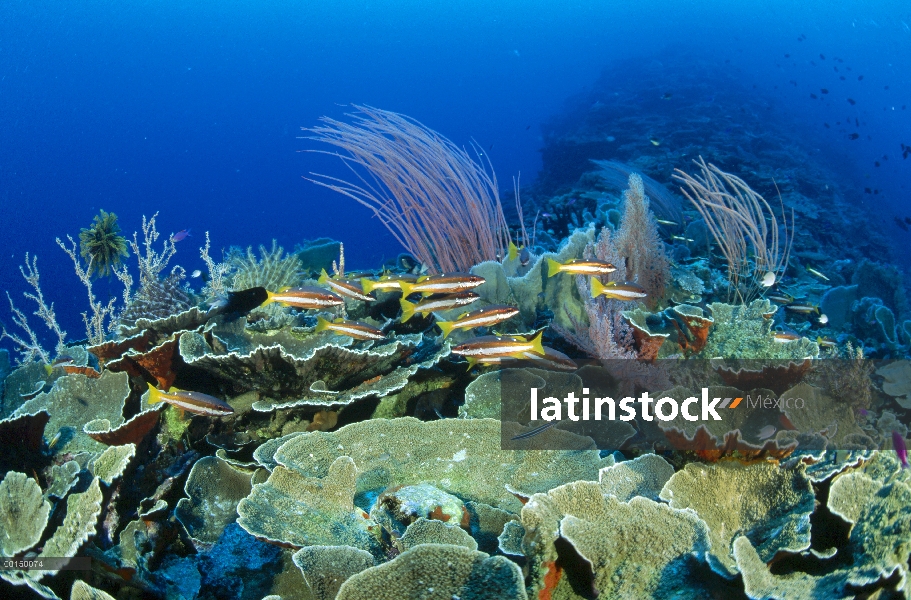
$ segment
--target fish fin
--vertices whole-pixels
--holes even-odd
[[[430,276],[427,275],[421,275],[423,276],[419,276],[415,283],[419,283],[425,280]]]
[[[375,282],[367,278],[360,278],[362,290],[365,294],[367,294],[373,291]]]
[[[467,371],[470,371],[478,362],[477,358],[471,357],[466,357],[467,363],[468,361],[468,366]]]
[[[526,338],[526,342],[533,344],[533,349],[532,351],[542,356],[545,356],[545,353],[542,342],[543,334],[544,330],[542,329],[532,336]]]
[[[267,290],[267,299],[259,306],[265,306],[274,302],[276,302],[274,298],[275,295],[276,294],[272,292]]]
[[[412,289],[415,284],[407,282],[401,281],[400,280],[399,284],[402,291],[403,297],[404,298],[410,295],[413,291]]]
[[[547,269],[548,277],[552,277],[559,273],[562,266],[561,264],[552,258],[548,257],[547,260]]]
[[[415,310],[414,312],[415,305],[408,301],[404,297],[400,299],[400,305],[402,309],[402,317],[401,322],[404,323],[414,316]]]
[[[591,278],[591,297],[596,298],[603,293],[605,287],[597,278]]]
[[[507,260],[511,261],[515,260],[518,256],[519,250],[514,242],[510,241],[508,249]]]
[[[317,316],[317,324],[314,331],[319,332],[326,330],[328,327],[329,323],[326,319],[321,316]]]
[[[454,322],[448,321],[439,321],[435,324],[441,329],[444,339],[448,337],[451,333],[454,327]]]
[[[149,390],[149,394],[148,403],[151,404],[155,403],[162,402],[161,391],[156,388],[153,384],[147,383]]]
[[[52,376],[53,368],[50,364],[45,364],[44,367],[45,372],[46,372],[48,377]]]
[[[168,391],[170,393],[175,393],[180,391],[180,390],[173,386],[171,386]]]
[[[320,284],[323,284],[327,282],[330,278],[328,274],[325,269],[326,268],[323,268],[319,277],[316,281]]]

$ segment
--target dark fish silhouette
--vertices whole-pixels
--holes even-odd
[[[880,167],[880,163],[879,161],[875,161],[874,164],[875,167]]]
[[[821,60],[825,60],[825,56],[822,54],[819,55]]]
[[[826,128],[830,128],[830,125],[828,123],[824,123],[824,125]]]
[[[816,94],[810,93],[810,97],[813,99],[818,99],[818,96]]]
[[[858,133],[853,133],[849,135],[849,139],[854,140],[858,139],[860,137]]]
[[[829,90],[825,88],[821,88],[821,90],[820,90],[822,94],[828,94],[829,92]]]
[[[845,81],[846,79],[846,77],[842,75],[842,76],[839,77],[840,80]]]
[[[858,81],[860,81],[864,79],[864,76],[863,75],[859,75],[858,77]]]

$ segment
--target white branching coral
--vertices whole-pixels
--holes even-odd
[[[60,239],[56,238],[57,243],[72,259],[77,276],[86,287],[92,316],[88,317],[88,312],[83,312],[82,316],[86,327],[86,335],[90,344],[96,345],[105,341],[105,332],[111,330],[114,325],[113,314],[114,316],[116,298],[111,298],[107,305],[103,304],[94,297],[90,275],[92,271],[92,262],[90,261],[87,268],[83,268],[78,256],[78,248],[72,237],[67,235],[71,247],[67,247]]]
[[[45,300],[40,286],[36,255],[30,258],[27,252],[24,266],[20,266],[20,272],[34,292],[24,292],[23,295],[37,304],[37,309],[33,314],[41,319],[45,324],[57,337],[55,351],[59,353],[64,347],[66,332],[62,330],[57,322],[53,304],[48,305]],[[8,339],[18,346],[20,354],[20,363],[27,363],[37,358],[46,364],[50,362],[50,354],[42,348],[35,331],[31,329],[25,314],[15,306],[13,301],[7,291],[13,322],[24,331],[28,337],[28,341],[18,335],[9,333],[5,327],[0,323],[0,340]]]

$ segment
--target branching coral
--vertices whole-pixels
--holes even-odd
[[[700,213],[727,261],[731,296],[745,304],[756,296],[767,273],[772,273],[776,281],[786,271],[794,233],[794,212],[792,208],[790,225],[782,202],[783,237],[781,241],[776,216],[768,202],[741,179],[707,163],[701,158],[694,163],[702,170],[700,175],[692,176],[678,169],[673,177],[685,185],[681,190]]]
[[[658,225],[649,207],[649,200],[645,193],[642,178],[634,173],[629,176],[629,187],[624,193],[624,210],[620,227],[614,240],[614,246],[618,255],[626,260],[626,278],[635,282],[646,290],[648,295],[645,301],[650,307],[656,306],[664,294],[665,287],[669,277],[669,263],[664,251],[664,245],[658,233]]]
[[[315,139],[340,149],[348,154],[327,153],[340,157],[349,167],[361,166],[367,173],[355,171],[362,184],[350,183],[336,178],[317,175],[321,179],[311,181],[350,197],[373,211],[401,244],[433,272],[467,271],[473,265],[505,256],[509,234],[499,197],[495,175],[486,168],[491,165],[477,162],[466,152],[441,135],[413,120],[395,113],[357,105],[358,112],[352,125],[323,117],[324,125],[309,130]]]
[[[69,234],[67,237],[70,243],[70,247],[66,246],[60,239],[56,238],[57,243],[70,257],[73,261],[76,274],[86,287],[92,315],[90,318],[87,312],[81,313],[86,327],[86,335],[89,343],[94,345],[104,342],[106,331],[110,331],[114,325],[113,321],[115,298],[111,298],[106,306],[96,299],[93,292],[91,279],[92,265],[91,258],[87,269],[83,268],[76,254],[77,247],[75,242]]]
[[[38,304],[38,308],[33,314],[39,317],[45,324],[57,337],[56,352],[61,352],[66,334],[60,327],[56,320],[53,304],[49,305],[45,302],[39,281],[39,274],[37,266],[37,257],[32,257],[31,263],[27,252],[25,262],[25,267],[20,266],[20,271],[28,284],[32,287],[34,293],[26,292],[22,295]],[[14,323],[24,330],[29,339],[27,341],[15,334],[10,333],[0,323],[0,340],[5,338],[19,346],[20,356],[19,363],[29,362],[37,358],[46,364],[50,362],[49,353],[43,349],[36,334],[31,328],[24,313],[14,305],[12,299],[7,292]]]
[[[80,249],[80,256],[89,264],[88,271],[89,276],[110,276],[113,269],[120,265],[122,257],[129,256],[126,237],[121,236],[116,214],[102,210],[95,217],[91,227],[83,229],[79,233]]]

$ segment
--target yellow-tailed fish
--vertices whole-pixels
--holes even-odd
[[[570,371],[574,371],[578,369],[578,365],[570,358],[566,355],[554,349],[545,346],[543,356],[534,352],[525,352],[521,358],[539,363],[542,367]]]
[[[794,297],[787,295],[765,295],[766,299],[779,304],[789,304],[795,300]]]
[[[581,274],[595,276],[606,275],[616,271],[616,267],[612,264],[607,262],[594,260],[573,260],[562,264],[551,258],[547,258],[548,270],[548,277],[552,277],[559,273]]]
[[[517,259],[519,255],[520,249],[516,244],[510,241],[508,249],[507,259],[510,261]]]
[[[830,281],[830,279],[822,273],[817,270],[813,268],[808,267],[807,270],[809,273],[825,281]]]
[[[474,338],[452,348],[451,352],[465,357],[469,363],[469,368],[482,359],[489,359],[501,357],[523,358],[525,352],[532,352],[544,355],[545,353],[542,343],[543,330],[527,338],[511,336],[484,336]]]
[[[341,295],[363,301],[376,301],[374,297],[364,294],[361,287],[349,281],[333,278],[329,276],[325,269],[322,269],[321,274],[317,281],[321,284],[326,285],[335,292]]]
[[[197,392],[179,390],[173,387],[167,392],[158,389],[150,383],[148,383],[149,393],[148,402],[152,404],[160,402],[165,402],[181,410],[204,416],[227,416],[234,413],[234,409],[224,401],[209,395]]]
[[[365,278],[360,279],[363,292],[366,294],[375,290],[390,291],[390,292],[400,290],[402,282],[409,283],[417,282],[417,276],[411,275],[385,275],[376,280]]]
[[[359,340],[380,340],[385,339],[385,334],[379,329],[365,323],[353,321],[348,321],[340,318],[330,322],[326,319],[322,317],[317,317],[317,325],[314,331],[319,332],[327,330]]]
[[[660,146],[661,142],[656,138],[653,137],[649,139],[650,143],[655,146]]]
[[[507,320],[518,314],[519,310],[515,307],[503,305],[493,305],[474,311],[462,315],[454,321],[439,321],[436,323],[443,333],[444,338],[448,337],[453,329],[468,329],[476,327],[489,327]]]
[[[774,332],[773,338],[776,343],[790,343],[801,339],[801,337],[795,334],[784,332]]]
[[[837,342],[830,338],[818,336],[816,339],[816,343],[821,347],[832,348],[837,346]]]
[[[688,243],[690,243],[694,242],[694,239],[688,238],[681,236],[675,235],[671,235],[671,239]]]
[[[662,225],[671,226],[679,226],[679,224],[678,223],[673,221],[660,219],[656,219],[656,222]]]
[[[809,305],[789,304],[784,307],[786,311],[802,314],[808,314],[815,313],[819,314],[819,307],[816,305]]]
[[[483,277],[467,273],[452,273],[419,277],[415,283],[399,282],[404,297],[414,293],[419,293],[423,295],[440,294],[451,294],[466,291],[479,286],[485,282]]]
[[[424,299],[416,303],[409,302],[404,297],[400,299],[400,305],[402,309],[402,317],[401,322],[406,322],[413,317],[415,313],[428,313],[436,311],[443,311],[467,305],[477,300],[481,297],[472,292],[460,292],[458,293]]]
[[[322,288],[311,286],[305,286],[296,288],[289,288],[276,292],[267,292],[268,297],[262,306],[275,302],[287,306],[303,309],[322,309],[343,304],[344,300],[339,296]]]
[[[618,284],[614,282],[610,282],[606,285],[595,279],[591,279],[591,297],[595,298],[602,295],[608,298],[624,301],[638,300],[647,297],[647,292],[641,287],[635,284],[629,283]]]

